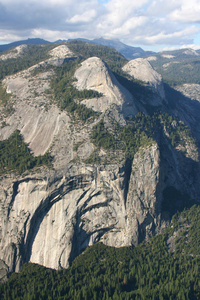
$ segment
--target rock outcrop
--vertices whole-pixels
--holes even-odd
[[[114,76],[109,70],[105,64],[100,58],[96,57],[91,57],[86,60],[82,63],[80,68],[77,69],[74,75],[77,80],[73,83],[80,91],[85,89],[90,90],[94,90],[98,92],[104,96],[99,98],[89,99],[83,100],[82,103],[96,111],[100,112],[104,112],[112,106],[112,110],[114,105],[118,107],[120,111],[123,111],[124,116],[130,115],[135,115],[138,111],[135,100],[131,94],[121,85],[119,83]]]
[[[74,55],[72,51],[66,46],[68,45],[60,45],[54,48],[49,52],[50,56],[52,56],[54,58],[60,58],[73,57]]]
[[[195,100],[200,101],[200,84],[186,84],[188,83],[184,84],[180,86],[176,87],[176,90],[180,92],[187,97],[193,100]]]
[[[154,105],[162,105],[165,100],[165,96],[163,84],[162,80],[162,76],[154,70],[147,59],[140,58],[129,61],[123,68],[123,72],[124,71],[134,78],[134,79],[139,80],[145,83],[153,92],[159,96],[160,97],[153,97],[152,102],[149,104]]]
[[[9,51],[9,52],[5,54],[1,54],[0,56],[0,60],[4,60],[2,61],[9,59],[16,58],[24,53],[24,52],[27,48],[27,45],[21,45],[14,48],[14,49]]]
[[[185,195],[190,199],[199,199],[199,168],[198,147],[184,136],[177,147],[172,147],[167,129],[164,127],[162,134],[158,134],[153,142],[141,146],[134,156],[128,156],[120,149],[112,152],[114,159],[108,164],[90,163],[85,160],[98,149],[90,140],[91,129],[103,117],[106,125],[112,119],[123,127],[126,123],[126,117],[130,115],[134,117],[142,105],[123,87],[119,83],[103,61],[95,56],[84,61],[74,74],[77,80],[74,84],[79,90],[90,89],[103,93],[101,97],[93,99],[86,99],[80,102],[100,113],[97,119],[84,124],[75,121],[66,111],[62,111],[53,103],[50,91],[50,82],[55,73],[51,59],[4,79],[3,83],[11,97],[11,101],[14,109],[11,115],[4,114],[2,108],[3,120],[7,124],[0,129],[0,136],[1,140],[7,139],[15,129],[19,130],[35,156],[45,153],[49,151],[53,158],[53,165],[51,169],[44,167],[22,175],[6,174],[0,177],[0,259],[3,279],[6,272],[20,271],[24,262],[32,262],[56,269],[68,267],[75,257],[79,254],[88,246],[100,241],[111,246],[122,246],[137,245],[141,241],[150,238],[153,234],[161,231],[170,220],[170,212],[166,210],[165,203],[170,200],[172,192],[176,193],[180,202]],[[165,102],[161,77],[150,68],[146,60],[131,62],[124,67],[125,71],[135,78],[145,81],[157,95],[152,100],[152,106],[161,105]],[[58,66],[65,57],[75,57],[66,47],[60,46],[51,51],[52,59],[57,59]],[[186,122],[192,126],[196,123],[197,116],[192,111]],[[99,155],[109,156],[109,150],[99,149]],[[178,113],[185,118],[186,114],[183,106]],[[48,69],[38,68],[48,64]],[[111,123],[107,127],[112,132]]]
[[[158,144],[154,143],[146,148],[141,148],[132,160],[128,159],[120,164],[103,166],[99,165],[68,164],[63,171],[47,170],[21,178],[10,175],[2,179],[0,189],[1,201],[0,212],[2,220],[0,230],[1,234],[0,257],[9,268],[9,271],[19,271],[23,263],[27,261],[58,269],[68,267],[72,260],[88,246],[99,241],[111,246],[123,246],[136,245],[141,241],[150,237],[164,227],[170,219],[166,216],[162,220],[162,203],[164,195],[163,191],[174,185],[177,191],[181,189],[183,194],[187,193],[189,198],[197,197],[195,189],[190,188],[185,184],[189,181],[194,188],[196,179],[194,175],[182,176],[182,169],[185,165],[177,154],[171,149],[173,153],[163,159]]]

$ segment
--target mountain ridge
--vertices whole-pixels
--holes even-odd
[[[200,294],[199,275],[198,269],[199,265],[199,244],[197,240],[199,236],[199,224],[197,221],[200,215],[199,206],[195,205],[188,209],[174,216],[170,225],[163,234],[153,237],[148,242],[144,242],[135,248],[131,247],[116,248],[105,246],[101,242],[89,247],[73,261],[72,265],[68,269],[64,269],[57,271],[40,266],[40,265],[28,263],[24,264],[22,271],[18,274],[12,274],[7,282],[0,285],[0,294],[3,299],[25,299],[29,298],[33,295],[45,299],[61,299],[64,297],[70,299],[75,296],[78,299],[85,298],[89,299],[93,298],[100,299],[107,296],[118,299],[140,299],[143,297],[151,299],[165,297],[165,298],[188,299],[198,299]]]
[[[6,51],[14,47],[19,46],[24,44],[25,45],[30,45],[34,44],[35,45],[42,44],[46,44],[51,43],[43,39],[37,38],[29,38],[25,40],[22,40],[14,42],[8,44],[0,45],[0,52]]]
[[[183,210],[187,202],[199,201],[199,147],[200,137],[199,116],[200,104],[183,95],[162,81],[161,76],[152,69],[145,58],[140,58],[140,65],[134,64],[129,66],[133,71],[136,67],[139,73],[128,71],[124,68],[129,62],[113,49],[80,41],[72,41],[62,44],[30,47],[13,60],[22,62],[33,48],[36,54],[29,63],[29,68],[20,66],[6,76],[2,73],[1,100],[2,120],[0,134],[1,141],[8,139],[13,132],[18,129],[33,156],[39,158],[48,152],[52,158],[52,167],[29,168],[21,173],[11,169],[8,173],[8,167],[5,160],[2,165],[2,173],[0,185],[1,215],[2,219],[1,234],[0,259],[7,265],[9,272],[20,271],[24,262],[32,262],[56,269],[68,267],[72,262],[88,245],[92,245],[100,241],[109,246],[136,246],[144,240],[149,240],[152,235],[162,232],[170,222],[172,215],[178,210]],[[161,95],[158,89],[152,89],[153,77],[165,92]],[[139,76],[148,64],[148,71],[145,80]],[[9,65],[9,58],[2,63],[6,69]],[[13,149],[19,146],[13,142]]]
[[[115,49],[119,52],[128,60],[130,60],[141,57],[145,57],[157,54],[164,55],[173,55],[178,53],[182,53],[186,55],[190,55],[190,52],[193,56],[195,52],[197,56],[200,50],[194,50],[189,48],[183,49],[172,50],[156,52],[152,51],[146,51],[144,50],[140,47],[135,47],[127,45],[123,43],[119,40],[113,39],[106,39],[102,37],[101,38],[97,38],[92,40],[83,38],[72,39],[64,40],[60,39],[56,41],[52,42],[39,38],[29,38],[25,40],[22,40],[14,42],[7,44],[0,45],[0,52],[6,51],[14,47],[19,46],[25,44],[23,45],[52,44],[56,44],[63,43],[71,41],[82,41],[88,43],[92,43],[98,45],[102,45],[110,47]]]
[[[123,55],[126,59],[131,60],[135,58],[142,57],[156,53],[152,51],[146,51],[141,48],[142,47],[137,47],[129,46],[123,43],[118,40],[110,39],[105,39],[101,37],[101,38],[91,40],[85,39],[77,39],[80,40],[90,43],[94,43],[94,44],[107,46],[115,49]]]

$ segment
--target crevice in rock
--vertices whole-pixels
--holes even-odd
[[[110,199],[103,202],[100,202],[96,204],[90,206],[85,209],[81,210],[81,216],[87,212],[92,210],[96,208],[105,207],[107,207],[109,202],[113,201],[111,200],[113,199]]]
[[[16,194],[17,196],[19,183],[18,181],[16,182],[14,182],[13,187],[12,197],[10,202],[9,205],[7,213],[7,219],[9,218],[10,212],[12,208],[13,204],[15,200]]]
[[[145,240],[149,238],[149,233],[151,237],[154,234],[155,230],[155,225],[153,217],[151,216],[149,212],[148,212],[144,220],[141,224],[138,224],[138,244]],[[149,232],[147,232],[147,227],[151,228],[150,229]]]
[[[30,212],[27,217],[25,223],[24,221],[23,229],[24,227],[24,231],[23,238],[22,236],[21,242],[19,246],[19,251],[22,258],[22,261],[20,263],[20,267],[22,266],[25,261],[23,261],[25,257],[26,253],[25,255],[24,242],[24,240],[26,236],[26,231],[27,227],[26,227],[30,217]]]
[[[15,244],[13,243],[12,242],[13,256],[13,261],[11,269],[9,271],[10,273],[15,272],[16,265],[17,255],[17,248]]]
[[[101,195],[102,191],[99,191],[92,195],[92,193],[95,191],[93,190],[90,194],[87,199],[82,206],[80,212],[81,210],[81,214],[85,214],[82,212],[88,210],[84,208],[86,208],[88,203],[90,202],[92,198],[97,196]]]
[[[16,197],[18,193],[18,188],[20,184],[24,182],[35,181],[42,181],[42,179],[34,178],[27,178],[20,180],[13,183],[13,189],[11,201],[10,201],[7,214],[7,218],[9,218],[10,212],[14,203]]]
[[[88,189],[81,195],[77,201],[77,206],[80,202],[85,196],[90,189],[91,188]]]
[[[89,244],[90,238],[92,235],[98,233],[96,237],[95,238],[94,243],[98,242],[105,233],[113,229],[115,225],[116,224],[107,227],[105,228],[100,228],[95,230],[91,232],[87,232],[80,226],[81,220],[80,222],[81,215],[79,210],[77,210],[74,220],[75,220],[74,227],[74,233],[72,242],[72,246],[68,261],[70,266],[75,257],[76,257],[84,251]]]
[[[127,196],[128,194],[130,180],[132,169],[132,159],[128,158],[127,159],[125,163],[125,169],[124,184],[124,205],[126,209]]]
[[[81,175],[76,178],[76,176],[72,176],[74,177],[70,177],[66,183],[61,185],[58,189],[54,190],[47,198],[42,201],[35,211],[35,212],[30,221],[30,226],[29,231],[27,235],[26,243],[24,246],[24,261],[27,262],[30,260],[31,254],[31,250],[36,236],[39,230],[41,224],[45,216],[50,210],[53,205],[57,202],[61,200],[64,196],[73,190],[85,187],[88,183],[87,181],[84,181],[84,185],[82,179],[80,180]],[[80,184],[77,183],[82,183],[80,187]]]
[[[63,269],[63,267],[61,263],[61,259],[63,254],[65,250],[65,248],[64,248],[61,253],[59,258],[58,263],[60,269]]]

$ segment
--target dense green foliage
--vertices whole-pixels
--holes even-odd
[[[199,206],[195,205],[190,208],[190,209],[186,210],[186,209],[179,215],[178,213],[174,215],[172,219],[173,229],[175,231],[179,230],[180,232],[176,239],[177,246],[176,249],[176,253],[180,253],[194,257],[197,256],[199,257],[200,249],[200,230],[199,219],[200,215],[199,213],[200,209]]]
[[[45,165],[50,166],[50,162],[51,160],[49,155],[47,154],[41,156],[33,157],[30,152],[30,151],[27,146],[24,142],[23,139],[18,130],[17,130],[6,140],[0,141],[0,175],[5,174],[11,172],[16,172],[21,174],[22,173],[35,167],[40,167],[38,166]]]
[[[7,106],[6,105],[8,104],[10,97],[10,93],[9,95],[6,91],[6,89],[1,83],[0,88],[0,99],[1,105]]]
[[[145,86],[144,82],[140,81],[141,80],[133,79],[135,78],[131,76],[121,70],[114,72],[114,74],[119,83],[127,89],[133,96],[135,98],[139,101],[142,100],[144,101],[144,98],[146,101],[144,102],[148,102],[147,100],[154,96],[152,90],[152,89],[147,86]]]
[[[161,123],[163,127],[168,134],[168,137],[173,147],[175,147],[179,145],[185,146],[186,141],[185,138],[187,138],[187,141],[191,143],[191,144],[195,144],[195,141],[193,137],[192,136],[190,129],[185,125],[183,121],[180,120],[176,117],[172,117],[172,116],[165,113],[166,114],[161,114],[159,117]]]
[[[100,122],[93,127],[91,134],[91,139],[95,144],[96,146],[101,147],[108,150],[114,150],[116,147],[116,142],[117,142],[113,134],[109,133],[107,129],[105,128],[103,120],[100,121]]]
[[[133,93],[142,92],[141,83],[137,82],[132,79],[126,79],[125,74],[121,69],[122,67],[127,61],[123,56],[114,49],[105,46],[92,44],[83,42],[78,40],[67,42],[67,45],[73,53],[79,57],[78,59],[67,61],[62,67],[58,67],[56,71],[56,75],[52,83],[52,87],[55,98],[58,105],[61,109],[65,109],[72,114],[75,115],[84,122],[89,118],[93,117],[94,118],[97,114],[92,110],[74,100],[80,100],[103,96],[97,92],[91,90],[87,90],[79,91],[73,86],[74,76],[75,70],[79,67],[81,62],[87,58],[96,56],[102,59],[115,74],[115,75],[120,82]],[[147,96],[147,91],[144,89]]]
[[[3,106],[2,115],[6,116],[12,113],[13,113],[14,109],[13,108],[12,102],[10,101],[11,95],[6,92],[6,88],[1,84],[0,85],[0,106]]]
[[[162,76],[164,81],[170,85],[170,86],[174,86],[179,85],[186,83],[195,83],[199,84],[200,82],[200,59],[196,56],[190,56],[182,55],[178,55],[177,51],[175,52],[176,57],[169,59],[160,55],[156,55],[157,59],[150,62],[157,72],[159,72]],[[175,54],[173,53],[173,51],[171,55]],[[169,55],[170,53],[171,52],[167,53]]]
[[[4,77],[15,73],[28,68],[48,58],[49,57],[48,52],[56,45],[28,45],[26,49],[24,50],[23,55],[21,55],[15,58],[11,58],[6,60],[1,61],[0,76],[1,81]]]
[[[112,48],[105,46],[92,44],[90,43],[86,43],[82,41],[78,40],[73,40],[69,42],[68,41],[67,45],[70,49],[74,53],[79,56],[80,56],[84,59],[86,59],[90,57],[96,57],[94,56],[101,58],[108,66],[113,72],[117,72],[122,69],[121,68],[127,61],[119,52]]]
[[[80,100],[92,98],[101,96],[101,94],[95,91],[91,90],[84,90],[80,91],[72,85],[75,80],[74,77],[74,73],[76,69],[79,65],[82,60],[78,59],[76,60],[68,61],[61,66],[56,69],[56,75],[52,81],[51,85],[55,98],[56,103],[62,110],[66,109],[70,113],[79,117],[84,123],[87,119],[96,117],[98,115],[93,110],[88,108],[84,105],[74,100]]]
[[[200,265],[200,245],[199,241],[200,235],[200,226],[199,222],[200,214],[200,207],[195,205],[191,208],[175,215],[172,220],[171,226],[162,234],[154,237],[148,242],[144,242],[135,248],[127,247],[117,248],[107,247],[100,243],[86,249],[85,252],[76,258],[69,269],[65,269],[58,271],[47,269],[41,266],[32,264],[25,264],[21,273],[12,275],[6,283],[0,285],[0,293],[1,299],[9,300],[14,299],[78,299],[156,299],[200,299],[200,275],[199,271]],[[176,232],[175,245],[175,249],[171,249],[169,237],[173,237]]]
[[[142,113],[138,113],[134,118],[129,118],[127,126],[121,127],[116,125],[114,132],[110,133],[104,124],[103,119],[97,124],[93,127],[90,138],[93,143],[99,148],[103,148],[106,150],[123,150],[129,158],[132,158],[137,151],[138,151],[140,147],[145,147],[152,144],[154,140],[159,143],[161,135],[168,133],[167,134],[169,141],[173,147],[180,145],[185,146],[186,141],[190,141],[190,143],[195,143],[195,142],[188,127],[182,122],[176,118],[171,116],[166,113],[155,113],[152,115],[146,115]],[[96,164],[98,162],[98,158],[96,154],[96,160],[97,158]],[[183,136],[187,137],[187,139],[183,139]],[[90,158],[94,160],[94,156]]]
[[[200,299],[200,275],[199,271],[200,263],[200,206],[196,206],[175,215],[172,219],[171,226],[161,235],[154,237],[148,242],[144,242],[135,248],[131,247],[115,248],[107,247],[100,243],[88,248],[78,257],[72,263],[69,269],[57,271],[33,264],[24,264],[22,272],[18,274],[12,274],[7,282],[0,285],[0,299],[64,299],[173,299]],[[173,148],[179,145],[185,146],[185,137],[190,143],[194,143],[189,129],[180,120],[167,114],[158,112],[151,115],[147,115],[140,113],[133,118],[129,118],[126,126],[121,127],[116,124],[112,129],[107,128],[103,119],[93,127],[90,137],[97,149],[91,154],[90,161],[100,163],[98,152],[100,148],[114,152],[119,150],[125,153],[131,159],[140,148],[150,145],[155,142],[161,143],[162,138],[168,139]],[[116,50],[103,46],[99,46],[78,41],[66,43],[72,51],[81,58],[65,62],[61,67],[55,68],[55,76],[51,84],[57,105],[62,109],[67,111],[73,116],[84,122],[97,116],[95,112],[80,103],[80,100],[102,96],[98,93],[90,90],[78,91],[73,85],[75,72],[82,60],[92,56],[97,56],[104,60],[115,74],[118,80],[133,94],[150,97],[150,91],[142,87],[140,82],[136,82],[124,75],[120,68],[127,62]],[[50,166],[50,158],[48,154],[34,158],[18,131],[15,131],[9,139],[0,142],[0,175],[11,172],[21,173],[43,164]],[[2,63],[0,80],[6,75],[11,74],[26,68],[48,57],[48,52],[52,46],[29,46],[27,51],[22,58],[10,59]],[[164,190],[163,196],[164,198],[162,211],[167,210],[173,212],[174,202],[180,199],[185,207],[187,200],[187,195],[183,195],[173,187],[169,187]],[[1,86],[0,93],[1,104],[8,108],[9,97]],[[189,64],[181,69],[185,74]],[[197,59],[196,68],[196,72],[200,71]],[[75,152],[81,144],[77,143],[74,148]],[[176,85],[181,80],[176,76]],[[33,75],[42,70],[38,68]],[[165,73],[166,82],[169,74]],[[175,77],[175,70],[171,71]],[[172,240],[176,246],[174,250]]]
[[[150,88],[145,87],[141,81],[137,80],[130,76],[125,72],[122,71],[122,67],[128,62],[119,52],[112,48],[105,46],[92,44],[77,40],[72,41],[67,43],[68,47],[75,53],[80,56],[84,59],[91,57],[96,56],[100,58],[107,64],[109,68],[114,74],[119,83],[123,85],[126,88],[139,100],[144,97],[152,97],[152,92]]]

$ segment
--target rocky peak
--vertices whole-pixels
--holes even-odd
[[[82,62],[80,68],[77,69],[74,75],[77,80],[74,85],[77,89],[82,90],[86,89],[89,90],[94,90],[102,94],[102,97],[95,99],[90,100],[88,99],[82,102],[88,107],[92,107],[96,111],[104,112],[109,109],[113,105],[118,106],[120,111],[123,111],[124,115],[130,114],[135,115],[138,110],[132,95],[123,87],[120,84],[112,73],[101,59],[97,57],[92,57]]]
[[[50,51],[49,52],[50,56],[52,56],[54,58],[63,58],[75,56],[71,50],[66,46],[68,45],[60,45],[54,48]]]
[[[190,55],[199,56],[199,53],[193,49],[189,48],[190,49],[186,49],[183,53],[187,55]]]
[[[16,58],[24,53],[24,50],[27,49],[28,46],[26,45],[21,45],[19,46],[18,46],[9,51],[7,54],[4,54],[0,55],[0,60],[5,60],[13,58]]]
[[[134,78],[134,79],[139,80],[143,82],[148,86],[150,87],[153,92],[159,95],[160,99],[157,104],[162,104],[162,103],[165,98],[164,88],[163,86],[162,77],[159,73],[154,70],[150,64],[147,59],[140,58],[129,61],[123,68],[123,72],[124,71]]]
[[[53,159],[52,168],[42,167],[20,174],[12,172],[2,174],[0,182],[0,261],[5,271],[19,271],[23,263],[29,261],[57,269],[66,267],[88,246],[100,241],[108,245],[116,246],[135,245],[163,229],[170,220],[170,210],[187,195],[187,199],[199,199],[199,169],[198,146],[190,136],[184,125],[173,117],[176,114],[186,119],[191,126],[198,129],[199,117],[197,106],[193,106],[194,101],[187,102],[192,108],[189,112],[181,101],[171,108],[172,115],[145,115],[141,113],[135,116],[140,111],[145,111],[144,105],[134,95],[135,86],[139,91],[144,87],[133,85],[132,94],[116,78],[101,58],[91,57],[81,62],[81,65],[74,63],[76,70],[70,69],[77,81],[71,80],[66,89],[66,78],[59,79],[59,97],[68,100],[68,88],[74,92],[74,99],[70,103],[75,112],[59,107],[51,88],[51,81],[60,65],[68,70],[66,65],[73,54],[65,45],[59,45],[50,51],[51,58],[24,70],[4,78],[3,85],[10,94],[10,101],[14,109],[7,115],[1,105],[2,125],[0,129],[0,139],[5,140],[18,128],[33,155],[38,156],[49,152]],[[123,70],[149,87],[144,92],[151,90],[158,97],[153,97],[149,105],[155,106],[164,104],[164,96],[161,76],[152,69],[145,59],[132,61],[126,64]],[[77,106],[82,113],[88,107],[99,113],[83,122],[76,115]],[[100,95],[91,99],[78,98],[79,92],[86,90],[98,91]],[[97,143],[102,138],[102,143]],[[174,193],[178,198],[174,198]]]
[[[185,83],[185,84],[176,87],[176,90],[179,91],[187,97],[193,100],[197,100],[200,101],[200,84],[196,84],[192,83],[194,84]]]

